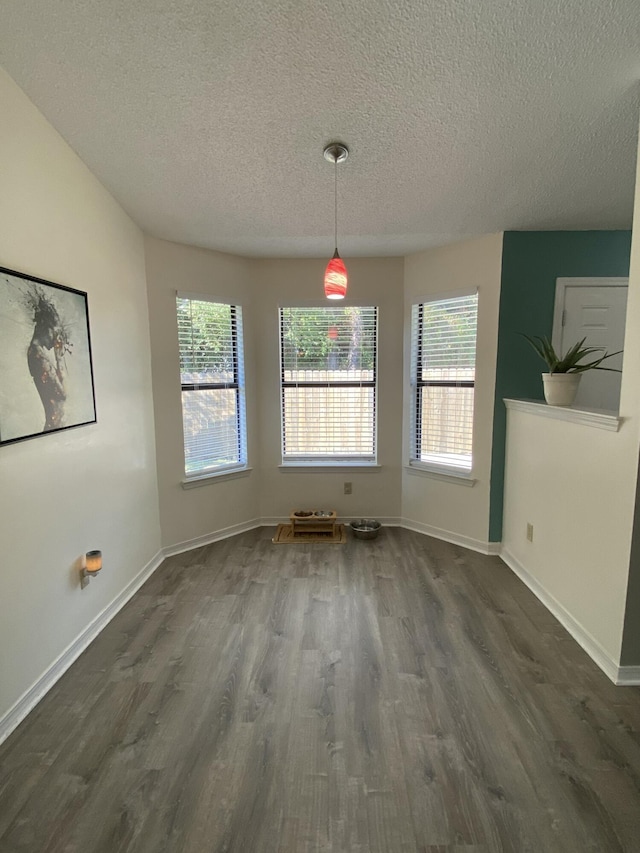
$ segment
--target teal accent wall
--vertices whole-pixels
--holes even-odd
[[[629,276],[631,231],[552,231],[548,232],[504,232],[503,247],[492,455],[489,541],[500,542],[502,535],[503,500],[506,428],[506,411],[503,401],[505,397],[544,399],[541,375],[544,365],[519,333],[551,337],[552,331],[556,277]]]

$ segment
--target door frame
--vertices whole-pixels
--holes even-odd
[[[552,345],[558,354],[561,341],[563,324],[563,314],[566,290],[570,287],[579,287],[628,286],[629,277],[557,277],[556,284],[552,333]]]

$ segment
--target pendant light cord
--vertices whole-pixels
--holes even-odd
[[[338,226],[337,222],[338,218],[337,187],[337,170],[338,160],[337,155],[334,160],[334,200],[335,204],[334,217],[334,222],[335,226],[334,233],[334,244],[335,250],[337,253],[337,234]]]

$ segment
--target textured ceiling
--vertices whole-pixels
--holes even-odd
[[[351,146],[351,158],[339,168],[339,244],[343,256],[403,254],[469,236],[506,229],[627,228],[631,224],[640,69],[640,1],[631,0],[234,0],[5,0],[0,5],[0,62],[146,233],[173,240],[251,256],[326,256],[333,247],[333,167],[322,158],[323,145],[337,138]]]

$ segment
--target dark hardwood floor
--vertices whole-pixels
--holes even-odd
[[[544,608],[497,558],[485,557],[405,530],[386,528],[375,542],[350,541],[345,545],[272,545],[273,530],[264,528],[168,559],[0,749],[0,852],[5,853],[179,853],[312,853],[444,853],[635,851],[640,850],[640,689],[614,687]]]

